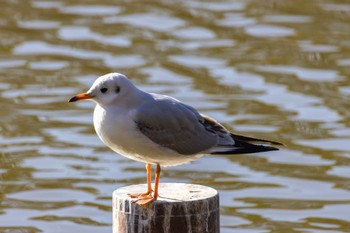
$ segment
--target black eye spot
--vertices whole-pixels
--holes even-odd
[[[105,93],[109,90],[106,88],[102,88],[99,90],[103,93]]]
[[[121,87],[117,86],[115,92],[118,93],[120,92],[120,88]]]

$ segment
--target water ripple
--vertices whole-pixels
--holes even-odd
[[[185,1],[84,1],[80,0],[62,1],[31,0],[27,1],[1,1],[0,27],[1,67],[0,98],[1,102],[0,149],[2,208],[0,220],[0,232],[111,232],[111,194],[117,187],[146,182],[144,164],[132,161],[106,148],[96,135],[92,124],[93,102],[66,103],[69,98],[88,89],[99,75],[113,71],[125,73],[143,90],[171,95],[219,121],[227,128],[237,133],[280,141],[287,145],[278,151],[251,155],[208,155],[197,161],[181,166],[162,169],[162,182],[176,182],[197,183],[213,187],[219,191],[221,202],[221,232],[328,232],[348,232],[350,153],[349,145],[350,129],[349,123],[350,71],[350,45],[348,25],[350,4],[332,0],[318,1],[306,1],[296,4],[285,1],[268,2],[235,0],[207,2],[193,0]]]

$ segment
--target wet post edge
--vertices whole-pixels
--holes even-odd
[[[159,189],[159,196],[158,200],[147,207],[141,207],[132,203],[132,199],[126,194],[146,191],[147,187],[145,184],[127,186],[118,189],[113,192],[113,233],[190,233],[220,233],[219,193],[214,189],[206,186],[192,184],[172,183],[161,183]]]

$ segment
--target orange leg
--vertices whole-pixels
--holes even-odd
[[[131,197],[132,198],[139,198],[150,195],[153,191],[151,185],[152,168],[152,164],[151,163],[147,163],[146,165],[147,177],[147,185],[148,187],[147,192],[143,193],[137,193],[129,194],[127,195]]]
[[[154,199],[156,200],[158,196],[158,191],[160,179],[160,175],[161,169],[159,164],[158,163],[156,169],[155,184]]]
[[[152,177],[151,175],[152,171],[152,164],[148,163],[146,164],[147,176],[147,185],[148,187],[147,192],[149,195],[152,191],[153,192],[151,185],[151,181]]]
[[[144,207],[148,205],[157,199],[158,195],[158,190],[159,186],[160,176],[161,169],[159,164],[157,164],[156,172],[155,183],[155,188],[153,196],[151,194],[143,195],[139,196],[138,199],[133,202],[134,203]]]

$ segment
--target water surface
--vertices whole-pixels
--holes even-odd
[[[238,133],[282,142],[287,145],[281,151],[250,155],[220,156],[207,156],[190,164],[163,169],[162,182],[195,183],[210,186],[220,191],[221,205],[221,232],[254,233],[277,232],[313,232],[322,233],[350,232],[350,68],[350,4],[345,1],[255,1],[234,0],[213,2],[193,1],[136,1],[118,2],[106,0],[94,1],[73,0],[69,1],[10,0],[1,2],[0,27],[0,98],[1,102],[0,155],[0,232],[43,232],[47,233],[70,232],[111,232],[111,193],[118,187],[145,182],[144,164],[129,160],[112,152],[99,141],[92,127],[93,102],[68,104],[67,100],[72,96],[86,90],[99,75],[114,71],[127,74],[141,89],[173,96],[222,122],[227,128]]]

